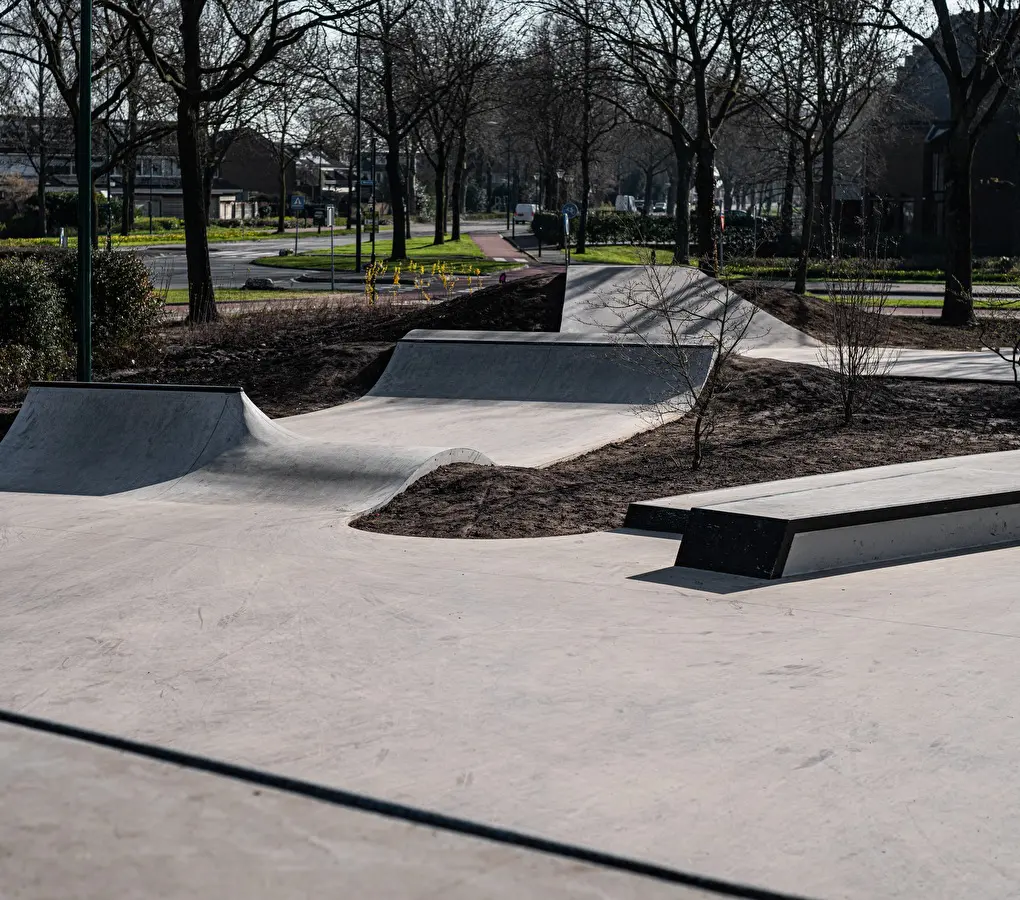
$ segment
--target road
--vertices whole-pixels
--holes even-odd
[[[283,288],[299,288],[306,291],[328,288],[328,283],[308,284],[294,281],[302,272],[296,269],[255,266],[252,261],[259,257],[275,255],[282,249],[294,250],[294,236],[273,239],[219,243],[210,245],[210,257],[214,285],[218,288],[234,288],[242,286],[247,278],[254,276],[271,278]],[[145,260],[158,288],[184,289],[188,287],[185,249],[183,244],[139,247],[137,251]],[[469,233],[498,233],[504,224],[499,219],[465,223],[465,231]],[[299,250],[329,249],[329,238],[327,233],[320,237],[303,235],[299,236]],[[413,224],[412,231],[413,236],[432,235],[432,224]],[[352,246],[355,242],[354,236],[344,235],[335,238],[335,246]],[[379,232],[380,241],[392,238],[392,229]],[[370,245],[366,234],[364,247],[367,261]]]

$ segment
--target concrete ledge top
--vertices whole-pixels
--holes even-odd
[[[37,381],[29,383],[31,388],[55,388],[66,389],[70,388],[85,389],[151,391],[189,392],[194,393],[240,393],[244,390],[239,386],[197,385],[134,383],[90,382],[65,381]]]
[[[404,342],[437,342],[475,344],[480,343],[521,344],[616,345],[666,345],[670,342],[634,334],[589,332],[558,332],[472,331],[415,329],[411,331],[400,340]],[[682,345],[696,347],[711,346],[711,342],[693,337],[684,341]]]

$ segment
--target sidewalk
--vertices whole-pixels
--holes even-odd
[[[488,259],[500,262],[507,262],[526,263],[530,260],[500,234],[488,232],[474,232],[469,231],[465,233],[472,238]]]

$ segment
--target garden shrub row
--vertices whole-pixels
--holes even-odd
[[[73,372],[75,359],[75,311],[78,283],[76,252],[51,248],[0,250],[0,392],[23,388],[28,381],[65,378]],[[155,290],[143,261],[133,254],[122,252],[93,252],[92,329],[93,363],[96,373],[106,372],[154,352],[163,301]]]
[[[587,222],[587,241],[594,245],[638,245],[671,246],[675,243],[675,222],[671,216],[652,216],[601,209],[590,213]],[[758,254],[775,242],[779,230],[776,218],[759,218],[755,221],[748,216],[726,222],[725,245],[728,252],[744,255]],[[560,245],[563,238],[562,215],[551,212],[541,212],[534,217],[532,229],[544,244]],[[692,253],[697,254],[696,226],[692,216],[690,227]],[[578,218],[571,220],[571,239],[577,239]]]

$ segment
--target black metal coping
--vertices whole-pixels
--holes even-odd
[[[802,533],[920,518],[943,514],[1020,505],[1020,490],[1010,490],[852,511],[788,519],[742,513],[709,507],[691,509],[675,565],[745,576],[770,579],[782,577],[794,537]]]
[[[690,509],[657,505],[641,502],[631,502],[628,507],[624,522],[622,527],[639,530],[663,532],[679,535],[683,534],[690,516]]]
[[[35,388],[80,388],[95,389],[187,392],[216,393],[241,393],[244,389],[239,386],[185,385],[140,384],[130,383],[84,382],[33,381],[29,386]]]

